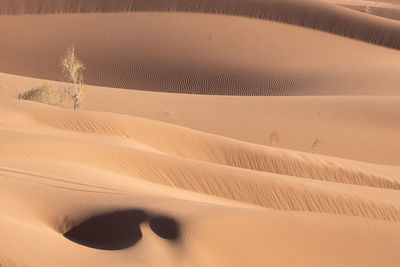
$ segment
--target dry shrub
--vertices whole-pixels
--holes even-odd
[[[55,106],[63,106],[65,103],[65,92],[64,92],[60,90],[56,90],[49,85],[42,85],[42,86],[23,92],[18,95],[18,99],[33,101]]]
[[[71,45],[67,50],[64,57],[61,61],[61,65],[64,72],[68,80],[73,83],[72,92],[71,94],[74,105],[73,104],[74,109],[79,108],[80,103],[80,99],[83,94],[83,75],[84,65],[77,57],[75,51],[75,47]]]

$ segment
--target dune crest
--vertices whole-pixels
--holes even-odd
[[[196,0],[179,1],[175,0],[145,0],[119,0],[115,1],[99,0],[84,1],[80,0],[64,0],[60,1],[44,0],[36,0],[32,1],[24,0],[1,0],[0,5],[0,14],[33,14],[66,13],[119,12],[141,11],[154,12],[194,12],[218,14],[236,15],[271,20],[320,30],[396,49],[400,49],[400,23],[395,23],[371,16],[367,16],[318,0],[275,0],[249,1],[237,0],[233,1],[221,0],[216,1]]]
[[[340,0],[0,0],[0,267],[102,267],[119,266],[162,267],[323,266],[400,266],[400,74],[400,22],[376,16],[382,7],[394,15],[400,0],[376,1],[359,12],[359,8],[371,2],[366,0],[351,1],[351,8]],[[60,59],[66,55],[83,62],[83,91],[72,87],[82,81],[71,61]],[[64,82],[69,74],[73,85]],[[62,61],[67,73],[60,70]]]
[[[314,211],[372,217],[389,220],[398,220],[397,210],[390,211],[378,208],[376,213],[368,203],[363,211],[356,209],[331,206],[324,207],[316,202],[319,197],[328,203],[332,201],[310,190],[304,195],[300,192],[298,204],[294,204],[294,194],[288,203],[289,192],[297,187],[288,186],[288,178],[292,176],[301,188],[310,182],[301,178],[384,189],[396,190],[400,189],[400,182],[394,172],[391,176],[382,165],[383,174],[379,174],[379,168],[316,155],[297,153],[249,144],[154,121],[115,115],[68,111],[52,108],[52,112],[47,112],[48,107],[40,107],[36,104],[22,103],[13,112],[7,111],[8,115],[15,112],[16,116],[9,122],[3,120],[2,124],[11,128],[2,132],[2,139],[7,140],[6,145],[1,146],[2,156],[8,158],[55,160],[70,161],[74,163],[84,162],[89,165],[127,175],[180,188],[274,208]],[[23,120],[30,124],[31,133],[25,136],[11,122]],[[100,140],[113,140],[109,138],[115,138],[119,145],[114,147],[111,143],[104,143]],[[277,193],[282,195],[279,202],[272,201]],[[244,187],[250,190],[252,197],[244,193]],[[44,135],[48,136],[47,141],[38,142]],[[268,188],[271,199],[263,193]],[[343,199],[345,206],[354,204]],[[315,199],[303,198],[315,194]],[[97,142],[91,140],[96,136],[100,137]],[[318,188],[324,184],[317,181]],[[35,114],[31,113],[32,107],[36,110]],[[255,176],[249,180],[246,176]],[[150,162],[158,162],[155,166]],[[274,186],[279,193],[274,192]],[[242,188],[238,192],[235,188]],[[22,139],[26,141],[16,142]]]
[[[109,256],[117,266],[132,257],[140,256],[136,266],[156,264],[162,257],[166,266],[194,266],[212,261],[221,266],[231,266],[235,262],[241,265],[250,255],[255,264],[266,261],[265,254],[254,254],[249,246],[232,259],[227,255],[239,245],[235,241],[251,239],[259,251],[276,251],[267,261],[271,264],[286,262],[289,266],[297,256],[295,247],[288,249],[292,256],[287,259],[278,253],[281,235],[288,232],[287,223],[294,224],[304,233],[310,233],[306,239],[293,233],[292,241],[304,243],[320,242],[321,233],[340,254],[345,239],[347,249],[363,244],[363,248],[346,260],[359,263],[358,256],[379,246],[386,246],[378,255],[386,255],[384,263],[389,266],[399,262],[397,243],[386,243],[391,238],[397,238],[400,218],[398,169],[391,166],[369,164],[251,144],[174,125],[136,117],[97,112],[71,111],[23,101],[1,101],[0,112],[8,116],[0,118],[0,180],[2,193],[0,198],[13,199],[12,204],[1,205],[0,229],[14,229],[26,237],[20,238],[16,232],[11,232],[17,243],[11,241],[10,233],[0,232],[10,245],[1,253],[16,260],[18,264],[33,262],[39,265],[82,266],[95,262],[106,267]],[[37,239],[41,234],[41,247],[53,252],[58,257],[44,260],[34,256],[37,251],[31,244],[21,240]],[[324,261],[327,257],[308,256],[303,266]],[[354,235],[370,226],[376,235],[363,235],[355,239]],[[313,249],[333,258],[338,255],[321,247]],[[218,240],[210,246],[204,235],[213,235]],[[73,253],[76,257],[66,260],[59,251]],[[16,258],[21,248],[32,252]],[[157,260],[150,255],[157,250]],[[14,213],[18,210],[30,210],[24,213]],[[63,249],[55,251],[54,244]],[[119,254],[105,254],[113,250]],[[372,263],[376,258],[372,257],[367,260]],[[254,236],[254,229],[258,232],[258,237]],[[340,258],[333,263],[341,264]],[[271,242],[262,242],[261,237]],[[10,263],[5,257],[4,264]],[[62,258],[65,265],[59,263]]]
[[[397,85],[400,81],[398,73],[400,66],[400,56],[398,51],[384,48],[325,33],[269,21],[256,20],[242,17],[220,16],[206,14],[156,13],[145,13],[28,15],[21,20],[21,16],[0,16],[0,23],[15,25],[14,28],[0,28],[0,34],[4,39],[0,46],[0,61],[5,63],[0,65],[0,72],[50,80],[66,80],[60,66],[60,59],[64,54],[66,48],[74,43],[78,55],[85,65],[84,79],[85,83],[92,85],[151,91],[193,94],[258,96],[263,95],[285,96],[320,95],[400,95]],[[235,29],[241,33],[236,35],[231,29]],[[58,27],[46,27],[49,23]],[[128,27],[129,35],[125,34]]]

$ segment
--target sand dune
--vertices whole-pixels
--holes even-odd
[[[320,215],[316,213],[281,212],[240,207],[239,205],[216,203],[204,196],[190,195],[184,192],[177,192],[174,198],[165,193],[172,190],[158,190],[156,185],[148,186],[149,190],[135,180],[113,174],[92,169],[55,164],[52,172],[61,175],[64,170],[61,166],[76,170],[76,175],[65,177],[67,181],[92,180],[97,184],[110,179],[110,174],[123,188],[123,194],[115,195],[83,192],[73,188],[65,189],[30,183],[27,176],[16,176],[22,179],[16,181],[2,176],[2,189],[5,185],[11,194],[24,196],[13,204],[20,209],[28,203],[36,208],[35,216],[25,215],[25,218],[16,218],[10,215],[1,218],[2,241],[9,245],[1,252],[14,258],[18,264],[26,263],[30,265],[87,266],[93,264],[100,266],[118,265],[145,266],[155,266],[162,260],[164,266],[205,266],[242,266],[246,260],[255,266],[280,264],[288,266],[295,264],[301,266],[320,265],[329,260],[328,266],[363,264],[395,266],[399,261],[396,246],[398,224],[390,222],[334,215]],[[145,223],[140,226],[142,237],[136,244],[127,249],[119,251],[106,251],[86,248],[64,238],[60,229],[84,221],[92,214],[109,214],[116,210],[129,211],[131,208],[158,215],[167,213],[182,225],[182,238],[178,241],[171,241],[161,238]],[[241,249],[239,253],[232,253],[250,240],[252,245]],[[51,252],[52,257],[36,257],[43,251]],[[290,236],[291,242],[285,243],[282,236]],[[60,194],[74,201],[62,201]],[[28,240],[40,240],[40,244],[33,244]],[[147,192],[147,198],[139,197],[140,193]],[[185,197],[187,201],[179,201],[176,196]],[[2,257],[3,264],[13,263]],[[211,243],[207,236],[213,236],[215,241]],[[34,192],[42,192],[40,199]],[[151,196],[151,192],[157,192],[158,196]],[[282,245],[287,249],[282,254]],[[299,252],[299,247],[307,246]],[[16,229],[11,232],[3,229]],[[369,231],[370,235],[365,235],[365,231]],[[351,250],[351,254],[346,253]]]
[[[250,201],[252,204],[267,204],[263,198],[269,195],[247,192],[239,185],[243,183],[250,191],[263,187],[262,183],[255,187],[249,184],[251,175],[259,178],[253,178],[259,181],[262,176],[259,172],[363,186],[398,190],[400,188],[400,180],[396,176],[398,169],[383,170],[383,175],[380,172],[381,167],[370,166],[360,163],[351,163],[342,160],[325,158],[321,156],[295,153],[275,148],[261,147],[211,135],[203,134],[186,129],[154,121],[102,114],[100,117],[93,113],[77,114],[70,111],[52,110],[51,114],[45,109],[40,113],[40,107],[34,105],[21,114],[25,105],[18,104],[18,110],[5,111],[7,114],[17,114],[11,117],[11,130],[3,131],[2,140],[5,141],[5,146],[0,147],[4,158],[27,158],[81,162],[135,177],[144,177],[146,180],[204,193],[209,193],[228,198]],[[19,133],[14,123],[23,120],[25,127],[29,127],[31,133],[28,134]],[[107,141],[101,144],[93,141],[93,134],[111,136],[112,138],[101,138]],[[375,215],[386,219],[394,218],[396,221],[397,215]],[[2,121],[2,125],[7,128],[10,122]],[[244,169],[243,176],[237,175],[241,173],[237,168]],[[35,107],[36,115],[32,116],[32,108]],[[48,135],[51,131],[59,132],[59,134]],[[235,188],[242,188],[237,194]],[[235,184],[231,188],[229,180]],[[268,185],[262,191],[267,192]],[[77,133],[83,134],[79,139]],[[293,205],[294,196],[290,200]],[[58,135],[68,135],[63,138]],[[224,175],[224,170],[230,174]],[[285,203],[282,199],[279,203]],[[313,195],[308,192],[307,196]]]
[[[301,0],[221,0],[215,1],[181,0],[87,0],[0,0],[0,267],[24,266],[156,266],[187,267],[217,266],[400,266],[400,156],[400,56],[399,52],[400,22],[376,16],[383,8],[394,14],[400,0],[375,1],[367,13],[356,11],[368,1],[359,0],[348,6],[343,1]],[[85,86],[79,110],[71,110],[71,99],[59,107],[17,99],[18,94],[43,85],[59,90],[70,88],[60,68],[60,58],[71,43],[75,45],[78,57],[85,63]]]
[[[325,1],[339,5],[348,8],[362,12],[374,15],[396,20],[400,20],[400,1],[394,0],[390,1],[384,0],[377,0],[373,1],[369,0],[357,0],[359,1],[351,0],[323,0]]]
[[[240,0],[231,1],[225,0],[212,1],[196,0],[179,1],[175,0],[151,1],[145,0],[120,0],[116,1],[98,0],[85,1],[79,0],[63,0],[59,1],[45,0],[30,1],[26,0],[1,0],[0,5],[0,14],[35,14],[58,13],[103,12],[151,11],[193,12],[235,15],[272,20],[320,30],[380,45],[398,49],[400,45],[399,38],[400,34],[400,24],[391,22],[377,17],[368,16],[317,0],[261,0],[244,1]]]
[[[387,96],[348,96],[326,97],[322,96],[312,97],[238,97],[172,94],[87,86],[83,101],[83,109],[126,114],[162,121],[202,131],[245,141],[252,143],[326,155],[380,164],[400,165],[400,159],[396,156],[400,153],[399,132],[400,97]],[[46,84],[50,84],[55,88],[63,88],[66,84],[16,76],[0,74],[0,98],[7,99],[15,99],[18,93]]]
[[[400,20],[400,8],[384,7],[377,7],[373,6],[368,8],[369,12],[374,15],[384,17],[390,19],[396,20]],[[342,5],[345,7],[365,13],[366,8],[365,6],[353,5]]]
[[[256,215],[261,232],[267,236],[271,230],[262,223],[270,220],[301,221],[306,218],[302,215],[293,217],[290,212],[306,211],[318,214],[337,214],[313,219],[315,224],[319,219],[325,221],[318,230],[325,231],[326,221],[339,219],[354,232],[360,224],[369,223],[381,236],[398,225],[388,222],[400,220],[398,168],[372,165],[254,145],[145,119],[103,113],[67,111],[26,102],[1,102],[2,114],[9,114],[1,122],[0,163],[8,167],[0,169],[5,197],[9,195],[19,196],[11,207],[2,205],[3,225],[17,224],[14,228],[26,232],[31,226],[37,229],[30,236],[41,232],[46,241],[40,246],[45,250],[47,242],[55,242],[64,249],[80,255],[87,255],[83,246],[73,244],[69,239],[87,246],[105,249],[130,248],[118,256],[118,262],[143,250],[149,251],[158,247],[166,253],[167,266],[177,266],[177,258],[190,265],[193,259],[200,265],[211,260],[217,265],[229,265],[233,262],[213,248],[222,246],[218,242],[210,248],[202,236],[218,230],[219,235],[232,234],[237,225],[244,229],[253,224],[250,219]],[[182,214],[176,212],[177,200],[170,199],[174,192],[166,189],[165,185],[183,190],[179,198],[192,198],[193,206],[200,206],[196,216],[188,211]],[[22,219],[12,213],[17,205],[26,206],[26,201],[31,204],[40,201],[32,206],[36,211],[23,215],[30,225],[17,223]],[[110,221],[116,228],[90,239],[90,232],[84,230],[85,224],[93,231],[102,227]],[[73,202],[51,201],[42,199],[55,198],[58,192],[75,197]],[[395,243],[385,243],[387,253],[396,255],[398,247]],[[372,240],[363,238],[366,249],[375,247],[381,241]],[[124,221],[129,219],[136,226],[149,223],[147,227],[134,228],[123,226]],[[157,220],[168,220],[172,226],[165,228],[157,228]],[[268,210],[261,212],[260,207],[272,208],[286,212],[268,215]],[[245,250],[237,256],[238,267],[250,252]],[[211,211],[223,208],[228,216],[223,220],[219,219],[222,214]],[[133,206],[127,204],[132,197],[131,189],[138,193]],[[138,263],[151,265],[151,259],[143,255]],[[256,205],[251,207],[233,205],[230,200]],[[399,261],[396,256],[385,258],[389,266]],[[164,198],[162,206],[147,194]],[[227,230],[224,221],[234,217],[234,223]],[[99,261],[107,255],[100,252],[93,254]],[[17,248],[10,246],[6,255],[17,253]],[[284,262],[283,258],[275,256],[269,262]],[[65,261],[65,265],[76,264],[77,258]],[[201,210],[207,211],[206,221],[201,219]],[[31,193],[11,193],[15,190],[27,190]],[[23,259],[30,260],[30,253],[24,253]],[[245,236],[238,232],[237,242]],[[42,196],[36,195],[37,190],[44,190]],[[75,207],[83,204],[87,207],[83,210]],[[58,234],[66,232],[67,240]],[[332,242],[339,237],[325,238]],[[20,248],[28,249],[27,245],[19,244]],[[179,258],[173,257],[177,252],[182,253]],[[31,258],[39,265],[41,259]],[[144,193],[148,195],[141,200],[139,196]],[[85,266],[83,259],[77,266]],[[193,256],[194,251],[205,251]],[[285,164],[285,168],[278,168],[281,163]],[[86,263],[95,259],[89,256]],[[81,199],[89,194],[91,199]],[[304,260],[304,267],[311,262]],[[99,204],[109,200],[108,205]],[[322,259],[314,258],[316,264]],[[82,174],[91,177],[82,179]],[[172,210],[171,201],[176,202]],[[69,173],[68,179],[62,173]],[[208,198],[207,194],[218,198]],[[328,253],[328,258],[335,255]]]
[[[5,63],[0,65],[0,72],[53,80],[62,80],[64,76],[59,66],[60,59],[68,46],[74,43],[81,58],[86,65],[85,78],[86,83],[94,85],[155,91],[227,95],[399,95],[398,84],[400,80],[398,73],[400,66],[400,57],[397,51],[371,45],[329,34],[277,23],[252,19],[210,15],[163,13],[129,13],[125,14],[55,15],[24,16],[22,21],[20,16],[0,16],[0,23],[14,27],[1,27],[0,34],[4,38],[0,45],[0,61]],[[58,27],[46,27],[50,24]],[[130,34],[125,34],[128,27]],[[226,43],[231,44],[227,49]],[[162,42],[162,47],[158,46]]]
[[[395,20],[400,20],[400,5],[395,5],[391,4],[383,5],[376,4],[375,2],[369,2],[368,0],[367,4],[358,3],[347,3],[341,4],[341,6],[355,10],[359,11],[360,12],[371,14],[377,16],[383,17]]]

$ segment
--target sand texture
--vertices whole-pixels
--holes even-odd
[[[0,267],[127,266],[215,267],[250,266],[400,266],[400,51],[399,1],[296,0],[183,0],[108,0],[0,0]],[[71,87],[59,65],[66,48],[72,43],[79,58],[85,63],[84,78],[85,86],[79,110],[72,110],[71,99],[57,106],[17,99],[19,94],[44,85],[62,91]]]

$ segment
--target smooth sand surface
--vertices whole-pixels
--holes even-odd
[[[214,1],[204,0],[116,0],[112,1],[106,0],[90,0],[86,1],[75,0],[0,0],[0,14],[38,14],[61,13],[81,13],[141,11],[154,12],[189,12],[200,13],[223,14],[256,18],[276,21],[324,31],[393,48],[400,48],[400,23],[395,23],[379,17],[370,16],[321,0],[218,0]]]
[[[400,1],[396,0],[325,0],[325,1],[355,10],[373,15],[387,18],[395,20],[400,20]]]
[[[177,94],[171,94],[90,86],[86,86],[82,109],[124,114],[158,120],[202,131],[253,143],[327,155],[380,164],[400,165],[400,143],[397,142],[400,129],[400,96],[320,96],[262,97],[258,96],[245,97]],[[1,85],[0,98],[7,99],[15,99],[18,94],[29,89],[46,84],[62,88],[67,85],[60,83],[5,74],[0,74]],[[317,141],[316,148],[312,145]]]
[[[399,167],[359,162],[251,144],[152,120],[118,114],[66,110],[23,101],[1,101],[1,113],[8,115],[1,119],[0,169],[2,194],[2,254],[20,264],[39,266],[87,266],[93,264],[100,266],[118,265],[157,266],[161,261],[170,266],[241,266],[250,259],[256,266],[281,265],[319,266],[329,260],[330,266],[376,264],[394,266],[400,261],[398,243],[400,212],[398,188],[400,188]],[[90,218],[88,224],[95,237],[87,237],[88,231],[79,230],[80,224]],[[158,217],[173,222],[171,227],[157,227]],[[67,240],[63,234],[74,231]],[[5,257],[4,263],[7,267],[9,262]]]
[[[52,80],[62,80],[64,77],[58,65],[66,47],[75,44],[78,55],[86,65],[85,80],[88,84],[102,86],[166,92],[232,95],[400,95],[398,87],[400,80],[400,56],[397,50],[384,48],[374,45],[322,32],[274,22],[240,17],[178,13],[156,13],[81,14],[6,16],[0,16],[0,25],[14,25],[0,28],[0,34],[3,38],[0,47],[0,72]]]
[[[0,266],[83,266],[400,266],[400,54],[397,48],[399,22],[349,9],[336,1],[224,1],[162,1],[0,0],[0,117]],[[75,44],[79,58],[85,63],[85,89],[80,110],[71,110],[71,102],[59,107],[16,99],[19,93],[47,84],[56,89],[68,88],[58,64],[63,52],[71,43]]]

